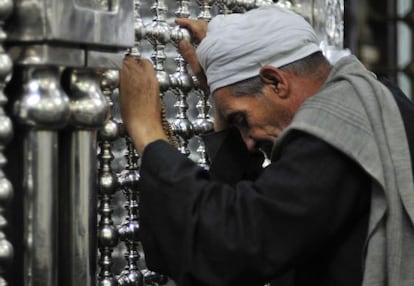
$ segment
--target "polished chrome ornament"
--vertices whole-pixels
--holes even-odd
[[[153,62],[160,88],[161,96],[170,88],[170,79],[168,74],[165,69],[165,62],[167,58],[165,52],[165,48],[166,44],[170,42],[171,36],[171,27],[167,24],[166,19],[167,6],[165,4],[164,0],[155,0],[154,4],[152,5],[151,9],[154,14],[154,16],[151,24],[146,26],[146,37],[153,47],[153,52],[151,58]]]
[[[335,47],[339,49],[343,49],[343,35],[344,29],[343,24],[344,4],[344,0],[326,0],[325,4],[326,14],[326,26],[327,44]]]
[[[198,101],[196,107],[198,112],[197,117],[193,122],[194,132],[197,137],[198,145],[196,151],[198,155],[197,164],[201,166],[206,169],[210,168],[203,139],[201,137],[203,134],[211,132],[214,130],[214,125],[213,121],[210,117],[209,112],[211,108],[211,105],[209,101],[209,94],[202,90],[199,85],[197,78],[193,75],[194,88],[198,96]],[[200,20],[211,21],[211,6],[214,2],[213,1],[207,2],[205,1],[199,1],[200,9],[201,13],[199,13],[198,18]]]
[[[145,38],[146,31],[145,30],[145,26],[140,15],[140,7],[141,5],[139,0],[134,0],[134,31],[135,35],[134,40],[134,44],[132,48],[130,50],[130,55],[135,57],[138,58],[141,56],[139,49],[139,45],[141,40]]]
[[[216,0],[215,3],[218,8],[219,9],[218,14],[222,14],[224,15],[233,13],[233,11],[229,7],[228,5],[230,1],[224,0]]]
[[[123,191],[126,200],[125,207],[127,214],[122,224],[118,229],[120,240],[124,242],[126,249],[125,258],[127,263],[124,269],[120,274],[117,280],[119,285],[134,286],[143,286],[143,275],[140,270],[138,264],[141,257],[139,251],[139,224],[138,220],[139,216],[138,209],[138,189],[137,184],[140,179],[138,162],[139,156],[129,137],[126,134],[125,139],[127,148],[125,157],[127,160],[127,165],[126,167],[119,176],[120,187]]]
[[[212,18],[212,5],[214,4],[215,0],[197,0],[197,2],[199,6],[200,11],[197,18],[200,20],[203,20],[209,22]]]
[[[117,246],[119,237],[117,229],[112,219],[112,214],[113,210],[111,205],[112,197],[119,188],[118,179],[112,168],[111,164],[114,158],[111,147],[113,141],[119,138],[119,126],[113,117],[113,105],[112,97],[114,90],[118,88],[119,80],[119,72],[116,70],[108,70],[103,73],[101,84],[102,90],[109,104],[111,110],[109,119],[99,131],[99,151],[98,158],[99,162],[98,177],[98,186],[99,204],[98,211],[99,217],[97,237],[100,256],[99,260],[98,285],[103,286],[113,286],[117,285],[112,269],[113,262],[112,257],[113,248]]]
[[[5,87],[11,78],[13,65],[11,60],[7,53],[4,51],[3,44],[6,38],[6,34],[3,29],[4,22],[9,16],[12,10],[13,6],[12,0],[5,0],[0,3],[0,285],[8,285],[3,276],[5,267],[13,261],[14,253],[13,246],[8,239],[4,231],[8,226],[8,222],[6,218],[7,207],[13,196],[13,187],[11,183],[4,174],[3,169],[7,162],[7,160],[3,153],[4,148],[10,141],[13,135],[13,125],[11,120],[4,111],[3,107],[7,102],[7,98],[3,91]]]
[[[24,241],[25,245],[24,260],[24,285],[37,285],[52,286],[57,285],[58,281],[58,217],[58,135],[57,130],[67,123],[69,116],[69,99],[60,85],[60,73],[57,68],[45,66],[24,66],[23,71],[23,94],[15,103],[16,116],[26,128],[24,136],[23,188],[24,196]]]
[[[205,147],[204,142],[201,137],[202,135],[213,131],[214,129],[214,123],[209,114],[210,108],[211,110],[211,105],[209,101],[209,94],[208,94],[200,88],[197,80],[194,76],[195,87],[198,94],[199,99],[196,105],[198,112],[197,118],[193,121],[194,131],[197,136],[198,142],[198,146],[196,151],[199,156],[198,157],[197,164],[201,166],[206,169],[210,168],[209,167],[209,163],[207,156]]]
[[[21,123],[39,129],[55,130],[63,127],[67,124],[70,114],[69,98],[63,90],[60,84],[60,73],[57,67],[35,66],[25,68],[23,82],[23,95],[14,103],[15,112],[17,117]]]
[[[256,5],[255,0],[227,0],[223,3],[225,3],[227,8],[236,13],[242,13],[252,9],[256,7]]]
[[[143,270],[144,280],[145,285],[148,286],[157,286],[164,285],[168,283],[168,277],[164,275],[161,275],[157,273],[147,270]]]
[[[176,118],[173,120],[171,125],[174,132],[178,138],[178,148],[180,152],[188,156],[190,155],[190,150],[188,147],[189,141],[193,136],[193,127],[187,115],[187,111],[189,107],[187,100],[189,93],[193,88],[192,78],[189,74],[187,68],[187,64],[177,49],[177,55],[175,59],[176,65],[176,71],[170,77],[171,89],[176,96],[177,100],[174,106],[177,108]],[[179,41],[184,40],[191,42],[191,36],[188,30],[177,25],[171,32],[171,38],[173,43],[178,46]],[[190,14],[188,8],[189,2],[186,0],[177,1],[178,6],[175,13],[176,17],[181,18],[188,18]]]
[[[69,121],[70,125],[80,128],[91,129],[101,128],[108,118],[109,112],[109,105],[107,100],[100,89],[99,79],[96,71],[92,69],[76,69],[72,71],[71,82],[71,98],[70,105],[71,115]]]
[[[60,224],[59,255],[66,258],[60,264],[59,285],[70,286],[75,286],[79,285],[92,286],[96,285],[96,257],[97,225],[96,221],[97,201],[96,183],[97,167],[96,155],[97,151],[96,137],[98,129],[102,128],[108,117],[109,105],[100,88],[100,76],[95,69],[87,68],[77,68],[73,69],[67,69],[63,81],[68,80],[66,87],[70,98],[70,117],[67,128],[60,133],[61,137],[66,139],[60,142],[60,148],[63,152],[61,159],[67,163],[62,167],[61,174],[59,212],[62,219],[65,223]]]

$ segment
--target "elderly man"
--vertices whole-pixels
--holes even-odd
[[[171,276],[181,286],[261,285],[275,279],[281,279],[277,285],[376,285],[403,286],[414,285],[414,194],[412,165],[414,149],[414,107],[410,101],[393,88],[394,95],[352,56],[343,58],[332,67],[319,50],[319,41],[311,27],[302,17],[277,6],[257,8],[246,13],[214,17],[205,32],[203,23],[179,19],[178,24],[188,27],[201,42],[196,51],[201,70],[188,42],[181,42],[182,52],[197,74],[204,72],[215,103],[218,133],[205,138],[212,146],[210,154],[212,162],[210,173],[197,166],[170,145],[161,125],[159,90],[151,62],[126,58],[121,75],[121,112],[128,131],[142,157],[140,189],[141,195],[141,237],[149,269]],[[258,156],[259,149],[269,153],[272,162],[263,169]]]

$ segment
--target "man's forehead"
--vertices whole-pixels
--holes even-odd
[[[227,86],[225,87],[220,88],[213,92],[212,96],[215,104],[218,106],[222,107],[222,108],[227,106],[233,101],[237,99],[234,95],[233,97],[232,91],[230,87]]]

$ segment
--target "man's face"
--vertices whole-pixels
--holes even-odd
[[[263,89],[263,95],[249,95],[236,97],[232,95],[231,87],[224,87],[215,91],[213,95],[218,115],[225,121],[224,123],[229,126],[234,126],[238,128],[247,147],[251,151],[255,151],[262,148],[264,152],[269,152],[273,144],[282,131],[290,124],[293,116],[288,107],[288,103],[277,97],[267,85]]]

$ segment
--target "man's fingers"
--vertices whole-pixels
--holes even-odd
[[[155,74],[155,70],[153,64],[150,60],[146,59],[142,59],[141,61],[140,59],[140,62],[143,66],[145,70],[146,71],[151,72]]]
[[[197,43],[201,42],[206,35],[208,22],[201,20],[196,20],[185,18],[177,18],[175,21],[176,24],[183,27],[188,29],[192,33],[192,37],[195,41]]]
[[[179,50],[181,54],[185,60],[190,66],[192,70],[195,74],[200,72],[201,71],[201,67],[198,61],[195,49],[192,44],[185,40],[181,40],[178,45]]]
[[[185,40],[181,40],[178,45],[179,50],[184,59],[189,65],[194,75],[197,77],[198,81],[199,88],[201,88],[204,92],[209,93],[208,89],[207,80],[204,72],[198,60],[195,50],[194,46],[192,44]]]
[[[176,18],[175,21],[176,24],[180,26],[187,27],[191,24],[193,20],[191,20],[187,18]]]
[[[124,58],[123,65],[121,72],[121,77],[123,73],[125,77],[137,77],[144,76],[148,74],[155,74],[155,69],[154,71],[153,65],[151,61],[147,59],[137,59],[133,57],[129,56],[128,56]]]

